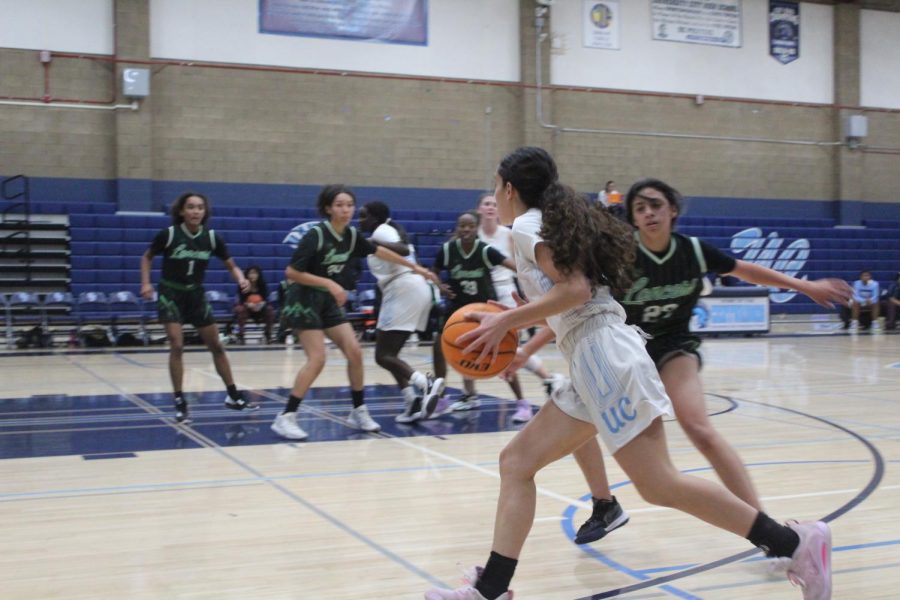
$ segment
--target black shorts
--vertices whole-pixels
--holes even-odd
[[[200,287],[189,289],[176,289],[161,281],[159,286],[158,303],[158,315],[161,323],[172,323],[189,324],[198,329],[215,323],[211,306],[206,300],[204,289]]]
[[[285,295],[284,305],[281,311],[281,323],[286,329],[315,330],[328,329],[348,322],[343,309],[338,306],[333,296],[326,291],[294,283],[288,286]]]
[[[681,354],[693,355],[697,357],[698,361],[698,367],[702,367],[702,358],[699,352],[701,341],[699,337],[686,333],[677,333],[658,336],[647,340],[646,347],[648,353],[655,364],[659,372],[666,362]]]

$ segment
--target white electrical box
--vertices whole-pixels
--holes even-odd
[[[122,92],[124,96],[134,98],[149,97],[150,75],[150,70],[145,68],[127,68],[122,71]]]
[[[865,138],[867,135],[867,117],[863,115],[850,115],[845,118],[843,123],[844,127],[844,139],[851,138],[856,139]]]

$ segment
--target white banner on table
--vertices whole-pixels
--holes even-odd
[[[582,18],[583,24],[583,47],[620,50],[620,16],[618,0],[583,0]]]
[[[741,0],[651,0],[652,37],[656,40],[660,40],[733,47],[741,47]]]

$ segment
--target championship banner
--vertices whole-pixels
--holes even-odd
[[[398,44],[427,45],[427,0],[259,0],[259,33],[270,34],[363,40]]]
[[[770,55],[783,64],[787,64],[799,58],[800,17],[799,13],[800,9],[799,2],[784,0],[769,0],[769,35]]]
[[[618,0],[606,0],[602,1],[592,0],[583,0],[582,16],[583,26],[583,46],[591,48],[611,49],[620,50],[620,16]]]
[[[651,0],[652,37],[656,40],[670,41],[732,47],[741,47],[741,0]]]

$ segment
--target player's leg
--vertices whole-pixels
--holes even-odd
[[[830,598],[831,582],[830,554],[831,550],[831,535],[828,526],[823,522],[782,525],[743,501],[719,484],[680,473],[670,461],[661,418],[658,417],[644,430],[613,455],[644,499],[653,504],[678,509],[713,525],[743,537],[755,545],[764,549],[769,557],[791,558],[788,574],[789,578],[803,587],[805,598]]]
[[[322,329],[295,329],[294,334],[301,344],[306,356],[306,361],[297,373],[293,384],[287,404],[281,414],[277,415],[271,427],[272,431],[284,438],[295,440],[304,440],[309,436],[299,425],[297,421],[297,413],[304,396],[324,367],[326,359],[325,337]]]
[[[695,447],[704,455],[726,487],[735,495],[758,510],[762,510],[761,502],[743,462],[738,454],[713,426],[708,416],[702,385],[698,370],[699,364],[698,358],[691,354],[678,354],[664,363],[660,375],[670,398],[679,423]]]
[[[258,409],[260,404],[246,398],[242,391],[238,390],[235,385],[229,361],[223,345],[219,336],[219,332],[216,323],[196,327],[197,331],[212,356],[216,371],[226,385],[227,395],[224,401],[226,407],[236,410],[253,409]]]
[[[325,335],[335,343],[348,360],[347,372],[350,385],[353,408],[348,416],[348,422],[355,428],[370,432],[380,431],[380,425],[372,419],[364,400],[364,369],[361,348],[350,323],[345,322],[324,330]]]
[[[175,415],[178,422],[190,422],[188,406],[183,393],[183,349],[184,345],[183,338],[183,325],[178,322],[163,322],[169,345],[169,354],[168,367],[174,394]]]
[[[595,435],[588,440],[572,453],[585,478],[592,496],[592,514],[580,527],[576,533],[574,543],[581,544],[590,543],[601,539],[614,530],[626,524],[629,518],[628,512],[624,511],[611,491],[602,451]]]
[[[596,433],[595,425],[574,418],[564,413],[551,402],[546,404],[530,423],[512,439],[500,454],[500,472],[501,482],[491,552],[484,569],[476,571],[467,587],[456,590],[432,589],[425,598],[479,598],[470,591],[474,589],[484,598],[511,597],[500,595],[506,594],[523,546],[534,520],[536,499],[535,475],[541,468],[570,453]]]

